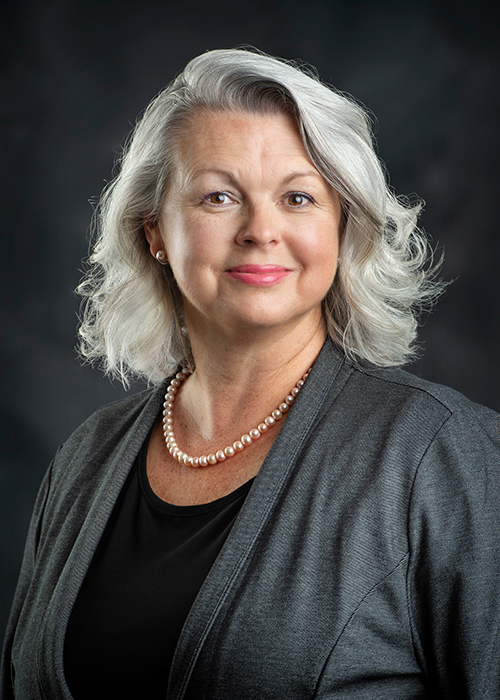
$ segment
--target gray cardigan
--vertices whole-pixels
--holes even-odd
[[[393,700],[429,698],[500,700],[500,417],[447,388],[428,383],[400,370],[375,369],[351,364],[327,342],[260,471],[235,524],[186,621],[170,673],[168,700],[266,700],[333,699]],[[58,452],[42,484],[33,517],[4,648],[2,699],[53,700],[72,698],[64,681],[63,656],[65,629],[74,602],[104,528],[128,472],[161,407],[164,385],[102,408],[79,428]]]

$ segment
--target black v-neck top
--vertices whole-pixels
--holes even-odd
[[[177,506],[166,503],[153,492],[147,479],[146,462],[149,437],[140,451],[113,511],[94,556],[70,617],[65,640],[64,661],[66,680],[75,700],[81,700],[117,697],[143,697],[152,700],[165,698],[170,668],[177,642],[190,609],[208,573],[223,546],[254,479],[225,497],[206,504],[190,506]]]

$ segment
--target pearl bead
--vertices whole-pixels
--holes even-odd
[[[191,373],[190,369],[182,368],[171,381],[164,398],[163,409],[163,433],[167,449],[173,458],[186,465],[194,467],[213,465],[222,462],[240,452],[254,441],[260,438],[261,434],[265,433],[287,412],[309,376],[310,369],[297,383],[291,390],[289,395],[285,399],[264,421],[237,440],[231,445],[207,456],[193,457],[180,450],[176,442],[173,427],[173,406],[178,389]]]

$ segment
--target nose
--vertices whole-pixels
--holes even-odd
[[[256,245],[262,247],[278,243],[281,239],[280,224],[278,213],[275,209],[275,205],[271,202],[265,203],[262,202],[257,205],[248,206],[245,212],[235,241],[240,245],[249,246]]]

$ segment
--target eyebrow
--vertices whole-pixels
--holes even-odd
[[[222,169],[214,168],[203,168],[195,171],[189,178],[189,180],[193,180],[205,174],[216,174],[221,175],[230,181],[233,186],[237,187],[238,183],[232,174],[228,171]]]
[[[285,186],[289,184],[296,179],[310,177],[314,177],[321,180],[323,179],[321,175],[316,171],[312,170],[306,171],[298,171],[293,173],[283,180],[282,185]]]
[[[222,169],[214,168],[203,168],[194,172],[189,179],[193,180],[204,174],[217,174],[226,178],[233,186],[238,187],[239,184],[231,172]],[[292,173],[281,182],[281,186],[286,186],[296,179],[308,177],[313,177],[322,181],[322,177],[316,170],[308,170],[306,171],[297,171]]]

